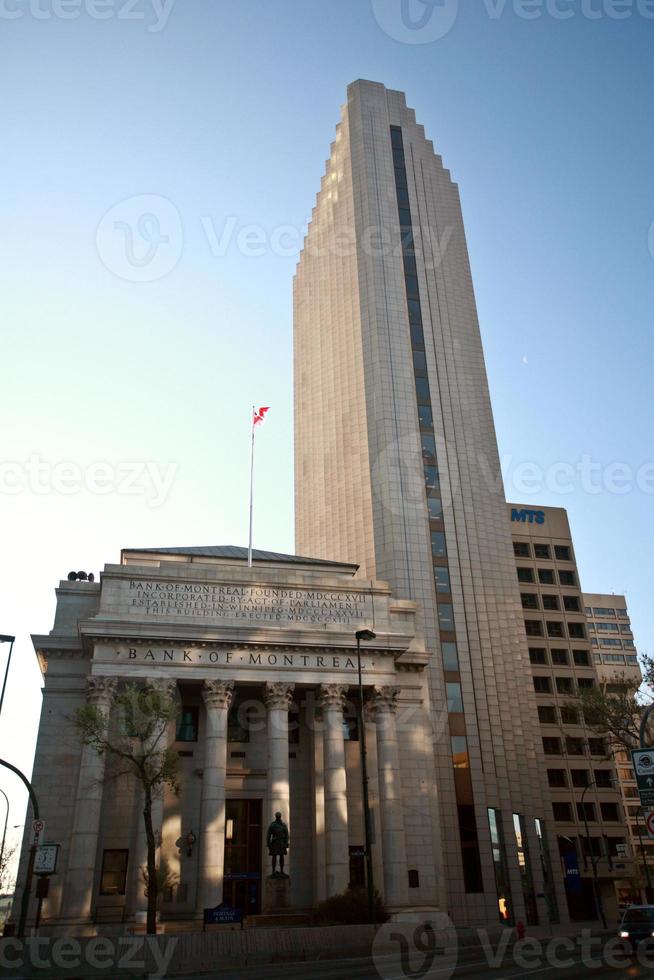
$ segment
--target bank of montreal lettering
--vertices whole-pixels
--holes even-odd
[[[273,622],[348,623],[365,619],[367,612],[367,595],[355,592],[300,590],[267,587],[218,585],[191,583],[157,582],[131,579],[129,607],[130,613],[157,616],[169,616],[238,619]]]
[[[114,651],[118,660],[182,664],[219,665],[234,667],[282,667],[337,670],[356,670],[356,661],[347,654],[314,654],[259,652],[232,650],[211,650],[205,651],[163,648],[150,648],[142,649],[130,647],[126,650],[119,648]],[[362,669],[366,669],[366,664],[362,659]]]
[[[512,508],[511,515],[511,522],[518,522],[542,525],[545,523],[545,513],[540,510],[533,510]]]

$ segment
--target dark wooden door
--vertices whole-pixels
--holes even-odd
[[[259,914],[261,907],[262,852],[262,801],[249,799],[245,800],[226,800],[226,820],[225,865],[223,901],[236,908],[242,909],[246,915]]]

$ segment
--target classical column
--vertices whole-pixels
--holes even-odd
[[[295,685],[284,682],[266,682],[264,690],[264,700],[267,707],[267,730],[268,752],[267,789],[268,813],[264,813],[263,822],[265,830],[277,811],[281,812],[284,821],[291,832],[290,811],[288,744],[288,715]],[[285,861],[285,873],[290,874],[288,855]]]
[[[408,875],[401,784],[401,776],[396,724],[397,699],[400,689],[396,687],[374,687],[371,710],[376,722],[379,790],[379,812],[381,824],[382,852],[384,875],[384,896],[386,905],[392,908],[408,904]]]
[[[88,921],[91,917],[99,832],[100,826],[105,768],[105,755],[100,755],[93,746],[84,745],[82,749],[72,826],[63,901],[63,918],[77,922]],[[109,715],[116,682],[113,678],[90,676],[87,680],[87,703],[97,708],[106,719]]]
[[[137,918],[145,920],[147,909],[147,898],[145,894],[145,886],[141,869],[147,866],[147,842],[143,814],[144,796],[141,788],[137,787],[139,799],[136,851],[137,864],[135,869],[136,879],[136,891],[135,910]],[[161,786],[152,803],[152,821],[155,837],[158,841],[158,853],[161,845],[163,830],[165,786]],[[168,697],[174,697],[177,691],[177,683],[176,679],[156,678],[148,678],[145,682],[146,690],[156,690]],[[163,753],[168,747],[168,732],[166,732],[160,743],[160,749]]]
[[[344,735],[343,723],[344,709],[348,686],[336,684],[323,684],[319,689],[319,702],[323,710],[324,787],[326,869],[326,887],[327,897],[345,892],[349,882],[349,853]]]
[[[222,902],[223,887],[225,831],[225,787],[227,760],[227,725],[228,713],[233,694],[234,682],[221,680],[205,681],[202,692],[206,708],[206,727],[201,812],[199,886],[199,911],[216,906]]]

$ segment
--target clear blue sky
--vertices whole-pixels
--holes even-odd
[[[596,19],[584,15],[580,0],[559,0],[573,17],[525,19],[512,1],[464,2],[448,34],[430,43],[401,43],[380,27],[380,19],[401,35],[400,0],[251,0],[247,3],[177,0],[164,27],[151,0],[139,0],[129,21],[122,0],[110,1],[105,21],[91,16],[90,0],[79,0],[76,19],[56,17],[51,0],[5,0],[0,17],[0,69],[4,96],[0,185],[4,233],[0,269],[3,335],[2,462],[16,464],[10,479],[26,485],[17,493],[2,492],[1,632],[17,633],[16,664],[0,732],[13,760],[30,766],[39,699],[37,674],[28,633],[50,630],[56,582],[71,569],[98,570],[125,546],[245,543],[247,535],[248,419],[251,402],[273,406],[259,444],[256,545],[292,550],[292,470],[291,281],[295,260],[265,245],[260,256],[245,255],[232,238],[220,249],[225,224],[260,227],[267,238],[282,225],[301,230],[311,210],[348,82],[363,76],[402,89],[460,185],[501,451],[509,463],[508,496],[568,507],[585,590],[627,592],[639,648],[654,653],[654,623],[649,582],[653,545],[651,492],[559,494],[543,485],[530,497],[512,482],[517,464],[577,463],[584,454],[603,466],[622,461],[634,469],[651,460],[654,265],[647,238],[654,216],[653,23],[633,8],[626,19],[616,20],[608,0],[591,0]],[[170,273],[152,282],[133,282],[113,273],[106,230],[125,210],[101,219],[114,205],[144,194],[166,199],[181,222],[169,241],[177,261]],[[126,461],[175,466],[173,484],[161,507],[110,482],[106,493],[62,491],[51,467],[66,461],[83,474],[97,461],[115,468]],[[37,484],[25,474],[30,455],[47,468]],[[433,16],[456,14],[455,0],[444,0]],[[413,16],[427,11],[421,0],[411,0]]]

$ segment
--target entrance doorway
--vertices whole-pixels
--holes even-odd
[[[226,800],[225,855],[223,901],[235,908],[242,909],[246,915],[258,914],[261,908],[262,850],[262,801],[249,799],[235,800]]]

